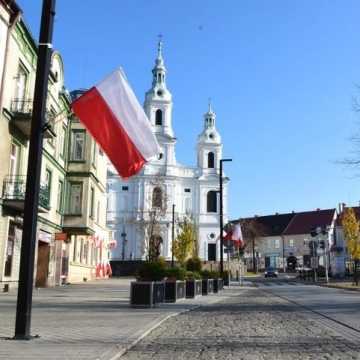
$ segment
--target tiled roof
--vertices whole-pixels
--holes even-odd
[[[323,227],[330,226],[333,220],[336,211],[335,208],[333,209],[317,210],[313,211],[297,213],[290,222],[283,233],[283,235],[288,235],[307,234],[311,232],[311,230],[317,227]]]
[[[240,219],[240,222],[243,226],[246,222],[253,221],[259,226],[259,231],[261,234],[261,236],[280,236],[283,232],[291,220],[296,214],[294,213],[286,213],[284,214],[279,214],[264,216],[259,216],[247,218]]]

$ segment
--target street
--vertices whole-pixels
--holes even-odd
[[[0,294],[0,359],[119,359],[187,359],[191,357],[201,359],[262,359],[266,360],[299,359],[360,359],[360,316],[359,293],[303,284],[291,278],[266,279],[262,278],[252,278],[242,287],[235,283],[220,294],[200,297],[194,300],[182,300],[175,304],[163,304],[157,309],[131,309],[128,304],[130,279],[115,279],[61,287],[35,290],[32,335],[39,334],[40,338],[29,341],[19,341],[5,340],[13,335],[14,316],[16,293]]]

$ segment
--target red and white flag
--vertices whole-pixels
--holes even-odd
[[[72,103],[72,108],[74,112],[106,154],[120,175],[124,178],[130,177],[138,173],[146,162],[159,153],[159,146],[155,136],[152,131],[150,123],[144,111],[127,81],[122,74],[121,70],[117,70],[111,74],[99,84],[93,87]]]
[[[232,231],[232,241],[234,241],[234,243],[235,247],[239,248],[243,247],[243,238],[240,223],[237,223],[234,227]]]

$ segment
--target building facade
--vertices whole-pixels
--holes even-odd
[[[175,205],[175,222],[182,221],[186,217],[191,218],[198,230],[198,255],[205,260],[215,260],[219,258],[219,199],[218,195],[219,185],[219,162],[222,156],[222,143],[220,135],[216,128],[216,115],[210,106],[204,117],[204,128],[197,141],[197,167],[190,167],[179,164],[176,159],[176,139],[172,124],[172,96],[166,85],[166,69],[162,54],[162,43],[159,42],[157,56],[153,70],[152,86],[145,96],[144,110],[148,117],[161,149],[158,158],[146,164],[140,174],[128,180],[121,179],[111,167],[109,168],[108,189],[108,224],[112,229],[118,245],[112,253],[112,261],[143,259],[147,256],[147,239],[149,235],[149,229],[157,213],[156,225],[150,232],[157,240],[160,245],[160,254],[167,259],[171,259],[172,229],[172,209]],[[224,176],[224,219],[227,220],[227,189],[228,179]]]
[[[83,181],[73,164],[72,152],[74,147],[73,128],[77,126],[75,120],[71,118],[70,104],[71,98],[64,85],[64,70],[61,55],[55,50],[51,57],[51,66],[49,79],[44,134],[35,259],[35,286],[51,286],[73,281],[78,281],[96,276],[96,261],[91,256],[93,247],[83,241],[74,248],[75,238],[78,233],[76,226],[82,227],[83,218],[72,217],[71,208],[73,203],[72,180],[76,177],[80,185]],[[0,205],[0,284],[17,286],[19,272],[20,254],[23,231],[23,216],[29,143],[31,126],[33,98],[37,59],[37,45],[22,18],[20,9],[12,1],[10,9],[6,2],[1,2],[1,21],[7,20],[8,34],[3,33],[3,28],[0,24],[1,37],[6,39],[5,45],[1,40],[0,47],[5,46],[6,50],[0,49],[2,56],[0,74],[1,78],[0,117],[0,179],[1,184]],[[95,161],[98,165],[97,186],[94,190],[94,197],[100,201],[98,219],[91,227],[93,235],[102,234],[101,247],[107,247],[108,236],[100,232],[105,231],[106,203],[105,187],[106,181],[106,159],[102,160],[97,151],[93,152],[89,149],[83,160],[84,165],[87,158],[96,157]],[[78,208],[80,214],[87,214],[91,205],[86,195]],[[98,246],[100,237],[94,236],[92,242]],[[80,260],[70,254],[80,252]],[[87,140],[88,147],[92,145],[92,140]],[[85,169],[81,175],[88,178]],[[103,256],[107,257],[107,248]]]

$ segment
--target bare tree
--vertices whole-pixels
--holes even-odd
[[[262,225],[256,217],[255,218],[239,219],[245,244],[245,250],[252,252],[252,256],[253,272],[257,272],[256,264],[255,247],[259,238],[265,234],[265,230],[263,224]]]
[[[168,209],[168,203],[169,201],[163,177],[160,175],[156,175],[150,182],[150,190],[146,195],[144,206],[137,218],[132,221],[138,228],[144,236],[144,241],[142,245],[142,252],[148,261],[153,261],[159,258],[161,251],[162,242],[163,242],[161,234],[166,226],[166,217]]]

